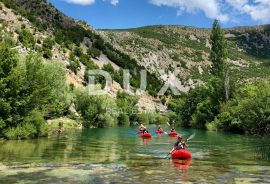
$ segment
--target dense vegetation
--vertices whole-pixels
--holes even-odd
[[[45,122],[44,117],[61,116],[67,109],[69,105],[65,95],[65,72],[59,65],[50,62],[45,63],[38,57],[32,54],[28,55],[26,58],[18,59],[18,55],[8,47],[11,47],[5,43],[1,43],[0,50],[0,120],[0,136],[11,139],[32,138],[47,135],[47,123]]]
[[[214,64],[212,70],[212,79],[206,84],[191,90],[187,95],[180,98],[171,100],[168,108],[176,113],[175,119],[178,124],[185,127],[190,127],[203,129],[232,131],[238,133],[243,133],[261,135],[270,135],[270,108],[269,103],[270,97],[269,92],[269,80],[268,78],[257,81],[252,84],[246,84],[236,90],[233,81],[229,82],[227,70],[225,60],[226,62],[226,41],[217,21],[214,21],[211,39],[213,45],[210,58]]]
[[[36,39],[32,32],[24,28],[18,31],[18,41],[25,47],[38,53],[25,56],[19,55],[11,48],[15,44],[13,40],[1,36],[0,55],[0,137],[11,139],[17,139],[34,138],[47,135],[48,131],[48,125],[46,119],[69,115],[73,115],[67,110],[73,102],[85,128],[96,127],[102,128],[117,125],[129,125],[135,122],[140,122],[146,124],[156,124],[175,123],[180,126],[214,130],[221,130],[252,134],[269,135],[270,109],[269,103],[270,99],[269,80],[264,78],[252,83],[240,83],[237,90],[234,86],[235,76],[244,74],[249,77],[258,76],[260,72],[265,74],[260,76],[264,77],[268,70],[259,70],[255,64],[249,68],[238,73],[233,69],[229,70],[228,57],[239,57],[228,48],[228,43],[217,21],[214,22],[211,37],[212,50],[205,49],[204,45],[195,41],[183,42],[179,43],[173,38],[163,37],[161,32],[153,32],[151,27],[131,30],[133,32],[145,37],[156,39],[168,45],[184,44],[197,51],[193,53],[187,53],[186,56],[192,57],[195,62],[202,62],[203,51],[210,53],[210,59],[213,63],[211,74],[203,78],[209,81],[205,84],[197,87],[181,97],[173,97],[168,103],[168,111],[163,114],[140,112],[137,107],[138,98],[123,92],[118,93],[116,99],[106,96],[89,96],[86,89],[74,89],[74,86],[67,88],[64,68],[51,61],[53,48],[56,43],[64,50],[69,50],[68,64],[67,68],[77,74],[83,64],[87,70],[98,68],[90,58],[97,58],[104,53],[110,60],[119,66],[121,70],[115,70],[111,64],[104,65],[103,69],[111,74],[114,80],[122,84],[123,78],[123,69],[131,69],[131,85],[136,88],[140,88],[140,78],[139,71],[145,68],[138,65],[135,59],[117,49],[90,30],[85,28],[83,23],[76,23],[71,19],[67,19],[60,13],[50,6],[45,12],[47,17],[49,11],[55,16],[46,23],[46,17],[35,11],[33,16],[32,11],[17,5],[15,0],[4,0],[5,5],[13,9],[18,13],[27,18],[37,27],[40,32],[53,27],[53,35],[42,40]],[[147,89],[151,95],[155,96],[160,89],[162,84],[155,75],[147,72],[148,84]],[[182,67],[188,69],[186,64],[179,54],[175,53],[170,57],[179,62]],[[86,53],[80,46],[86,39],[92,44],[86,44]],[[39,6],[46,1],[40,0],[35,2],[35,6]],[[101,77],[96,80],[104,86],[104,79]],[[83,79],[88,80],[88,75],[86,71]],[[191,73],[196,73],[195,69],[190,69]],[[46,59],[46,62],[41,59],[39,55]],[[268,57],[265,52],[263,58]],[[229,80],[232,73],[234,77]],[[238,80],[243,78],[238,76]]]

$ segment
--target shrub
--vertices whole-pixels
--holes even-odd
[[[128,115],[126,114],[120,114],[118,118],[118,124],[121,125],[130,125],[130,120]]]
[[[94,58],[96,58],[100,57],[101,53],[101,51],[93,47],[92,47],[88,49],[87,52],[88,55]]]
[[[76,96],[75,105],[78,112],[80,112],[84,120],[83,125],[85,128],[96,127],[101,128],[106,127],[110,127],[117,124],[117,118],[119,115],[119,110],[114,100],[109,97],[105,96],[89,96],[86,90],[81,90],[83,91],[78,91],[76,92]]]
[[[23,60],[19,60],[16,54],[10,50],[7,46],[1,44],[0,49],[0,108],[1,121],[0,134],[10,139],[17,139],[32,138],[45,135],[47,131],[43,116],[50,117],[63,114],[66,112],[69,105],[65,92],[66,86],[65,71],[57,64],[48,62],[44,63],[37,55],[29,55]]]
[[[35,45],[35,40],[32,34],[32,33],[25,29],[23,29],[19,34],[18,38],[19,40],[23,45],[24,46],[27,48],[29,48],[33,49]]]
[[[75,61],[70,61],[69,65],[67,66],[68,68],[69,69],[75,73],[76,75],[77,73],[77,72],[80,67],[79,62]]]

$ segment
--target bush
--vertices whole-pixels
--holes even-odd
[[[79,68],[80,70],[80,66],[79,62],[75,61],[70,61],[69,65],[66,67],[72,71],[73,71],[76,75]]]
[[[149,124],[149,118],[147,113],[142,113],[138,114],[138,119],[139,123],[144,124]]]
[[[118,124],[121,125],[130,125],[130,123],[129,116],[126,114],[120,114],[118,118]]]
[[[9,128],[5,134],[5,137],[8,139],[21,139],[34,138],[34,136],[37,132],[35,126],[32,124],[28,123],[26,124],[18,125],[17,127],[13,128]]]
[[[84,91],[78,91],[76,92],[76,96],[75,105],[78,112],[80,112],[84,120],[83,125],[85,128],[96,127],[101,128],[106,127],[110,127],[117,124],[117,118],[119,115],[119,110],[114,100],[109,97],[105,96],[89,96],[86,90],[82,90]]]
[[[43,57],[47,59],[51,59],[52,57],[52,51],[51,51],[53,47],[55,44],[55,42],[52,38],[48,37],[44,39],[42,46],[43,53]]]
[[[32,138],[45,135],[47,130],[44,122],[43,115],[48,118],[64,114],[69,106],[69,103],[66,97],[65,70],[57,64],[48,62],[44,63],[37,55],[28,55],[25,60],[19,60],[14,52],[4,45],[0,45],[0,52],[0,107],[1,125],[0,129],[1,135],[11,139],[16,138],[20,139],[27,138]]]
[[[217,116],[216,116],[215,120],[207,124],[207,128],[218,130],[223,130],[235,132],[240,133],[245,133],[254,135],[269,135],[270,131],[269,129],[270,119],[270,87],[269,82],[265,81],[260,81],[253,84],[249,84],[241,88],[236,92],[235,97],[228,102],[223,104],[221,108],[221,113]]]
[[[116,103],[118,107],[121,111],[121,114],[127,115],[128,118],[129,116],[129,122],[131,121],[135,121],[137,119],[138,109],[136,106],[136,105],[138,102],[138,97],[130,95],[124,92],[118,92],[117,95]],[[125,116],[124,118],[126,118]]]
[[[101,53],[101,51],[93,47],[92,47],[88,49],[87,52],[88,55],[94,58],[96,58],[100,57]]]
[[[51,50],[49,49],[44,49],[43,47],[43,57],[47,59],[51,59],[53,55]]]
[[[19,34],[18,38],[19,40],[23,45],[24,46],[27,48],[29,48],[33,49],[35,45],[35,40],[32,34],[32,33],[25,29],[23,29]]]

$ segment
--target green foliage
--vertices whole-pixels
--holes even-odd
[[[140,123],[147,124],[165,124],[170,121],[169,120],[169,119],[166,115],[162,115],[155,112],[146,112],[138,114],[138,119]]]
[[[79,68],[80,70],[80,65],[78,61],[74,60],[76,61],[70,61],[68,66],[66,67],[75,73],[76,75]]]
[[[171,99],[168,103],[168,110],[172,111],[168,113],[171,115],[169,115],[170,119],[171,122],[175,122],[177,126],[178,125],[182,125],[183,122],[182,121],[183,117],[182,119],[182,113],[184,109],[184,106],[185,102],[184,98],[173,98],[175,99]]]
[[[86,90],[82,91],[77,91],[76,95],[76,99],[75,103],[77,111],[80,112],[83,118],[83,125],[85,128],[96,127],[100,128],[109,127],[113,126],[117,124],[117,118],[119,115],[119,110],[114,100],[109,97],[105,96],[89,96]]]
[[[223,32],[218,21],[219,20],[215,20],[213,24],[212,32],[210,37],[211,39],[211,44],[212,46],[210,54],[210,59],[212,62],[212,74],[216,76],[223,77],[224,73],[225,62],[227,58],[227,43]]]
[[[55,43],[54,39],[53,39],[49,37],[48,37],[44,39],[43,42],[43,47],[48,49],[52,49],[55,44]]]
[[[121,113],[118,118],[118,124],[121,125],[126,125],[124,126],[130,125],[130,119],[128,115],[126,114]]]
[[[48,37],[45,39],[44,40],[42,46],[43,57],[47,59],[51,59],[52,57],[52,51],[51,51],[52,49],[55,44],[55,42],[52,38]]]
[[[19,34],[18,38],[19,40],[23,45],[24,46],[27,48],[29,48],[33,49],[35,45],[35,40],[32,34],[32,33],[25,29],[23,29]]]
[[[45,135],[47,130],[41,120],[45,115],[48,117],[60,115],[64,113],[69,105],[65,97],[65,72],[61,67],[54,63],[43,63],[41,59],[34,55],[30,55],[22,60],[18,60],[17,55],[4,44],[0,46],[0,105],[1,103],[0,112],[1,122],[0,135],[11,139],[16,138],[30,138]]]
[[[253,84],[249,84],[239,89],[236,93],[235,98],[231,100],[227,103],[222,105],[221,112],[215,119],[215,120],[208,124],[207,128],[214,130],[223,130],[237,132],[243,132],[254,135],[255,134],[265,135],[269,135],[270,131],[269,129],[270,119],[270,90],[270,86],[269,82],[265,81],[260,81]]]
[[[211,122],[215,116],[216,115],[217,115],[219,111],[220,105],[224,100],[224,88],[223,81],[219,78],[212,78],[208,84],[201,86],[191,90],[188,94],[185,100],[182,113],[183,126],[188,127],[202,128],[202,129],[206,128],[205,125],[207,122]]]
[[[94,47],[92,47],[88,49],[87,52],[88,55],[94,58],[96,58],[100,57],[101,53],[102,52],[98,49]]]
[[[138,109],[136,106],[136,105],[138,102],[138,97],[134,96],[132,96],[124,92],[118,92],[117,94],[117,98],[116,102],[118,107],[120,110],[120,115],[119,124],[126,124],[131,121],[135,121],[137,119]],[[127,118],[128,116],[128,120],[127,122]],[[120,122],[123,121],[125,122]]]
[[[138,119],[139,123],[148,124],[149,124],[149,115],[146,113],[142,113],[138,114]]]
[[[123,87],[123,70],[119,69],[121,70],[116,71],[111,64],[107,64],[103,66],[102,70],[107,71],[109,73],[110,73],[111,76],[113,80],[117,82]]]
[[[21,139],[34,138],[47,135],[48,130],[48,126],[43,117],[42,113],[34,110],[29,115],[24,118],[23,122],[14,128],[10,128],[6,130],[5,136],[9,139]]]

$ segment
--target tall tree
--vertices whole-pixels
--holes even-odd
[[[227,44],[226,39],[224,35],[224,33],[221,28],[218,20],[215,20],[213,24],[211,36],[211,42],[212,46],[210,55],[210,59],[212,62],[212,69],[211,73],[215,76],[219,77],[224,78],[225,71],[225,64],[227,57]]]

